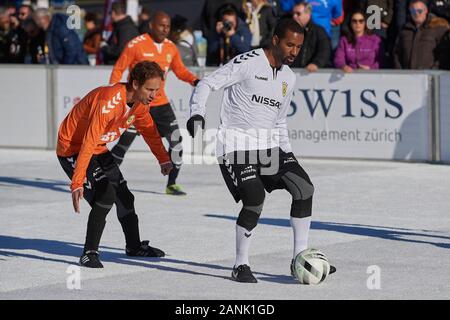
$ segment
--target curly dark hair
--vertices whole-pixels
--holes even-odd
[[[288,16],[283,16],[283,17],[279,19],[274,29],[273,34],[275,36],[276,36],[281,39],[285,38],[287,30],[298,33],[303,34],[305,33],[304,28],[300,26],[300,24],[295,21],[292,17]]]
[[[141,87],[148,79],[157,78],[161,78],[161,80],[164,80],[164,72],[159,65],[155,62],[145,61],[137,63],[131,71],[128,83],[130,86],[135,79]]]

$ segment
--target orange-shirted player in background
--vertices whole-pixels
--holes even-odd
[[[128,83],[119,83],[94,89],[76,104],[61,124],[58,132],[57,155],[62,168],[72,181],[71,186],[73,206],[76,212],[80,212],[79,200],[84,197],[91,206],[83,254],[80,258],[80,265],[93,268],[103,268],[98,251],[101,236],[106,222],[105,218],[115,203],[117,208],[117,214],[126,238],[126,252],[127,256],[161,257],[165,255],[162,250],[150,247],[147,241],[140,241],[138,221],[134,205],[134,196],[127,187],[127,183],[113,157],[106,147],[106,143],[114,141],[132,124],[139,131],[160,163],[162,175],[168,175],[172,168],[172,164],[149,113],[148,106],[160,88],[164,77],[164,72],[156,63],[146,61],[137,64],[131,71]]]
[[[150,33],[140,35],[129,42],[114,66],[110,79],[110,83],[112,84],[120,81],[126,68],[131,68],[137,63],[144,60],[156,62],[167,73],[170,69],[181,80],[189,83],[194,86],[199,82],[198,78],[187,69],[184,65],[176,45],[171,41],[167,39],[170,31],[171,21],[170,17],[162,11],[159,11],[154,14],[149,23],[150,29]],[[166,194],[179,195],[186,195],[176,181],[181,166],[182,148],[181,137],[177,120],[164,90],[164,81],[162,87],[150,105],[150,113],[154,121],[161,136],[168,140],[169,144],[169,152],[174,167],[169,175],[166,190]],[[136,131],[132,128],[123,134],[116,146],[111,150],[119,166],[122,161],[126,152],[136,136]]]

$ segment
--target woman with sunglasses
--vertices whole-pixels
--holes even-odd
[[[362,69],[367,70],[380,68],[383,59],[384,51],[381,38],[371,32],[367,27],[365,14],[361,11],[356,11],[350,15],[349,24],[346,30],[344,29],[343,35],[336,50],[334,60],[335,67],[341,69],[347,73],[351,72],[355,69]]]

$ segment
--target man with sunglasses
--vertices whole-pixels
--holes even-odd
[[[449,23],[444,19],[430,15],[426,0],[411,0],[409,6],[409,11],[411,19],[402,28],[398,36],[394,50],[394,65],[396,69],[439,69],[441,65],[446,64],[448,54],[443,41],[444,37],[448,31]]]

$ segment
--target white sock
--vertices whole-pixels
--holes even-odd
[[[308,239],[311,221],[311,215],[310,217],[300,218],[291,217],[290,220],[292,228],[293,228],[294,242],[293,259],[302,251],[308,248]]]
[[[236,224],[236,254],[235,267],[237,267],[244,264],[249,265],[248,255],[250,243],[252,236],[252,232],[250,232],[246,229]]]

